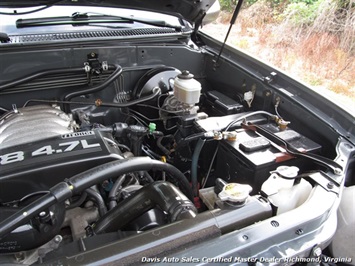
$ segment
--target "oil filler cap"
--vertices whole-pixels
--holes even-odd
[[[246,199],[249,197],[249,193],[252,191],[252,187],[249,185],[234,183],[229,183],[224,186],[222,191],[218,194],[218,196],[221,200],[222,201],[233,203],[237,205],[241,205],[245,203]]]

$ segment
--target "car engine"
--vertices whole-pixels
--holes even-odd
[[[324,156],[332,153],[322,146],[328,142],[318,138],[315,131],[300,130],[300,124],[289,115],[290,121],[284,120],[279,113],[279,104],[287,112],[278,94],[267,100],[265,88],[257,83],[243,83],[239,92],[232,97],[228,90],[214,90],[214,80],[207,81],[196,66],[189,69],[163,65],[122,66],[100,61],[97,52],[90,52],[83,68],[70,68],[66,70],[40,71],[1,85],[0,90],[9,91],[3,97],[8,101],[0,118],[0,194],[1,218],[0,263],[49,263],[59,255],[72,256],[118,240],[128,249],[135,236],[142,236],[153,247],[155,239],[147,233],[159,229],[161,234],[181,234],[189,236],[193,227],[197,241],[203,241],[217,235],[242,228],[301,206],[310,195],[313,185],[312,181],[302,178],[321,168],[337,172],[339,165]],[[177,250],[191,241],[186,239],[172,244],[171,250]],[[42,96],[38,90],[38,86],[46,86],[52,93]],[[72,85],[63,83],[68,77],[58,73],[72,73]],[[138,262],[133,257],[129,262]]]

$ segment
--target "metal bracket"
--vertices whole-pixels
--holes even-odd
[[[88,62],[84,62],[84,69],[86,73],[90,73],[91,68]]]
[[[18,109],[16,104],[12,104],[12,108],[14,113],[16,114],[19,113]]]
[[[92,52],[91,53],[87,55],[87,59],[89,64],[91,68],[91,72],[96,74],[100,74],[102,69],[101,68],[101,63],[99,61],[98,56],[100,55],[96,54],[98,53]]]
[[[92,75],[99,75],[103,72],[101,71],[107,71],[109,67],[107,61],[105,61],[101,63],[98,58],[99,55],[97,53],[93,52],[92,52],[87,55],[87,60],[88,61],[84,62],[84,69],[87,75],[87,79],[89,84],[91,83],[92,79]]]
[[[102,70],[104,71],[108,71],[108,65],[107,61],[103,61],[102,64]]]
[[[329,192],[333,192],[338,195],[340,190],[339,186],[328,178],[327,177],[324,173],[320,172],[314,172],[316,173],[309,174],[309,177],[315,182],[327,191]]]

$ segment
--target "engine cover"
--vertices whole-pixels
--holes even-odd
[[[10,147],[0,150],[0,181],[1,185],[0,202],[3,203],[22,198],[24,196],[37,191],[44,191],[61,181],[74,175],[101,164],[114,160],[122,158],[119,148],[113,145],[112,138],[109,133],[102,132],[98,130],[68,133],[45,139],[25,144]]]

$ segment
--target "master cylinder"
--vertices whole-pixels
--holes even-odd
[[[181,102],[189,105],[192,106],[199,102],[200,95],[201,89],[201,85],[198,81],[194,79],[194,75],[190,73],[186,70],[183,70],[182,73],[177,76],[176,77],[174,81],[174,95],[177,100]]]

